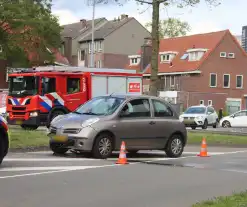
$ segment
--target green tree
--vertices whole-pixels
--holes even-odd
[[[153,11],[152,12],[152,28],[151,26],[152,32],[151,31],[152,41],[152,50],[151,67],[150,88],[149,94],[152,95],[156,96],[157,94],[159,84],[158,71],[158,63],[159,43],[160,36],[159,33],[160,9],[160,5],[162,4],[166,6],[172,5],[176,5],[177,7],[182,8],[189,6],[194,6],[199,3],[203,0],[134,0],[137,2],[142,5],[146,4],[150,5]],[[216,6],[218,5],[220,0],[204,0],[205,1],[206,2],[210,5]],[[120,0],[115,0],[118,1]]]
[[[165,37],[170,38],[174,37],[183,36],[187,34],[187,32],[191,31],[191,29],[190,25],[186,22],[179,19],[173,18],[169,18],[165,20],[160,20],[159,25],[159,33],[160,39],[164,38]],[[149,22],[144,26],[148,29],[150,29],[153,23]]]
[[[31,64],[43,64],[45,60],[52,62],[54,59],[53,54],[48,51],[47,48],[59,48],[61,45],[61,38],[60,36],[61,28],[56,17],[51,14],[51,8],[50,10],[51,0],[17,0],[13,1],[9,0],[0,0],[0,44],[3,49],[3,54],[8,62],[9,66],[21,67],[25,66],[29,66]],[[33,62],[28,61],[31,54]]]

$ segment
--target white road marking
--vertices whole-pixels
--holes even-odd
[[[4,159],[4,161],[8,161],[9,162],[13,161],[24,162],[35,162],[33,161],[42,162],[40,161],[48,162],[53,161],[51,162],[56,161],[92,161],[97,160],[99,159],[83,158],[8,158],[8,157]]]
[[[66,172],[79,170],[83,170],[97,168],[102,168],[107,167],[118,166],[116,165],[104,165],[102,166],[87,166],[85,169],[85,166],[79,166],[76,168],[71,168],[69,169],[59,170],[44,172],[35,173],[21,174],[8,176],[4,176],[0,177],[0,179],[4,179],[11,178],[21,177],[32,176],[37,175],[50,174],[62,172]]]

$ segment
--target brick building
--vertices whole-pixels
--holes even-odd
[[[169,99],[173,101],[183,103],[184,107],[201,104],[212,105],[217,109],[224,108],[230,113],[247,107],[247,89],[245,86],[245,81],[247,77],[247,55],[235,38],[228,29],[223,31],[173,38],[163,39],[160,41],[159,62],[159,71],[158,73],[160,85],[159,91]],[[144,44],[139,54],[130,57],[130,65],[126,68],[136,69],[143,73],[145,78],[144,85],[144,91],[149,89],[151,44]]]

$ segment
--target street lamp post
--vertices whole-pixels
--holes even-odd
[[[93,69],[94,65],[94,26],[95,12],[95,0],[91,0],[93,1],[93,6],[92,4],[93,8],[92,21],[92,35],[91,50],[91,66]]]

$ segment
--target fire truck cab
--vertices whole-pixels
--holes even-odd
[[[93,97],[103,95],[114,93],[131,94],[142,94],[142,74],[137,74],[135,70],[114,69],[100,68],[71,67],[61,66],[47,66],[21,70],[17,70],[9,75],[9,93],[6,100],[7,110],[7,120],[9,125],[19,125],[25,129],[36,129],[40,126],[45,126],[49,127],[50,122],[58,115],[66,114],[73,111]]]

